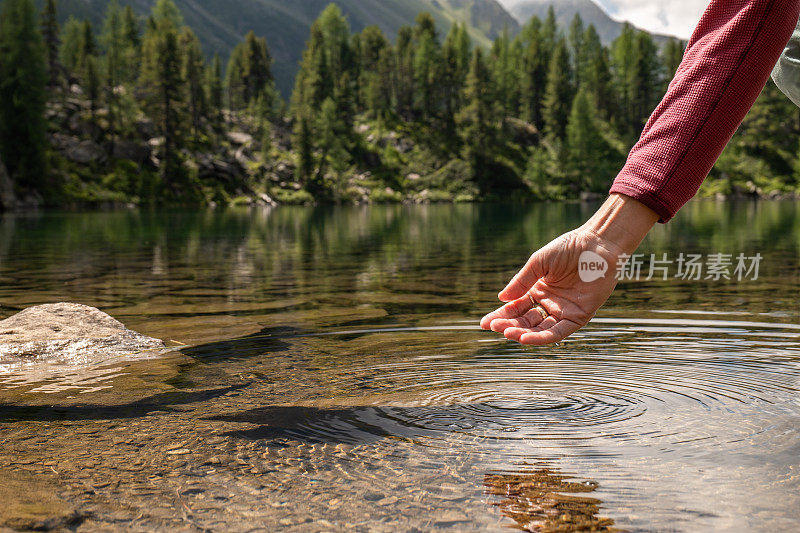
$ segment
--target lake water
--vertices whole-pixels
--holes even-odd
[[[157,359],[108,360],[96,355],[72,365],[0,360],[0,526],[89,530],[352,531],[507,530],[511,527],[532,531],[798,531],[800,520],[800,203],[694,202],[670,224],[655,228],[639,251],[676,258],[681,253],[762,255],[758,280],[644,280],[623,282],[592,324],[557,347],[525,348],[476,327],[482,315],[497,306],[496,294],[533,250],[584,221],[594,207],[574,204],[397,206],[258,211],[55,213],[3,218],[0,224],[0,319],[35,304],[67,300],[96,306],[140,332],[166,340],[174,350]]]

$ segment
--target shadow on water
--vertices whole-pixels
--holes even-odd
[[[290,344],[280,339],[295,337],[303,332],[293,327],[265,327],[259,331],[246,336],[184,348],[180,350],[182,354],[199,361],[208,362],[215,362],[229,360],[238,360],[273,353],[287,352],[290,348]]]
[[[126,419],[143,417],[155,411],[169,411],[178,406],[208,401],[247,387],[248,383],[201,391],[172,391],[154,395],[138,401],[115,405],[107,405],[85,404],[74,406],[30,406],[0,403],[0,422],[37,421],[69,421]]]
[[[525,531],[549,533],[581,531],[604,532],[615,532],[620,530],[613,528],[614,520],[599,516],[601,501],[595,498],[575,495],[595,491],[599,484],[593,481],[570,481],[569,477],[547,468],[539,468],[534,470],[511,473],[492,473],[484,475],[484,484],[487,494],[497,497],[500,501],[492,502],[503,514],[516,522],[516,528]]]

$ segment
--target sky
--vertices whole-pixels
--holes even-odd
[[[636,26],[652,32],[677,36],[683,39],[688,39],[710,0],[592,0],[604,8],[614,18],[618,20],[628,20]],[[509,6],[525,0],[499,0],[502,4]]]

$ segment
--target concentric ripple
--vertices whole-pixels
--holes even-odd
[[[560,348],[523,349],[511,343],[489,344],[474,342],[486,339],[462,326],[338,331],[311,337],[335,344],[337,336],[347,339],[350,349],[367,349],[389,334],[402,344],[404,334],[416,339],[384,362],[341,369],[336,379],[357,381],[359,389],[386,392],[342,401],[342,406],[325,410],[294,428],[293,436],[338,438],[346,441],[363,440],[365,435],[406,437],[445,447],[471,440],[481,443],[519,441],[549,449],[566,446],[592,447],[601,456],[620,445],[657,446],[661,453],[697,454],[700,449],[728,449],[771,441],[779,426],[784,428],[780,438],[799,437],[800,406],[796,403],[800,352],[793,338],[800,327],[792,324],[697,320],[682,320],[678,327],[669,320],[614,320],[599,321]],[[420,335],[435,335],[447,353],[431,353],[434,344],[421,342]],[[511,458],[521,451],[513,446],[502,451]],[[611,345],[604,340],[613,335],[618,341]],[[634,328],[637,335],[625,335]]]

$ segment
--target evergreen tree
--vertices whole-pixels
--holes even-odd
[[[208,68],[206,74],[206,90],[208,95],[209,115],[211,119],[212,125],[215,130],[221,130],[223,118],[222,116],[223,110],[223,85],[221,77],[221,62],[218,54],[215,54],[211,64]]]
[[[79,66],[85,69],[85,62],[89,57],[98,55],[98,49],[92,25],[88,20],[84,20],[82,24],[82,33],[80,57],[82,62]]]
[[[521,97],[521,111],[523,119],[533,124],[541,131],[544,125],[542,113],[542,107],[547,80],[550,60],[550,50],[539,19],[534,17],[526,27],[523,33],[528,43],[523,51],[522,64]]]
[[[142,45],[142,68],[140,78],[140,88],[145,94],[146,109],[155,121],[163,139],[160,168],[162,181],[173,194],[178,194],[183,175],[179,150],[182,146],[184,114],[182,107],[185,84],[181,76],[182,59],[179,44],[179,28],[175,22],[181,20],[180,15],[172,0],[158,0],[148,24]]]
[[[414,59],[413,30],[409,27],[401,27],[398,32],[396,48],[396,65],[397,69],[396,84],[396,112],[399,117],[404,120],[409,121],[413,120],[413,107],[415,90],[414,73]]]
[[[455,115],[461,107],[461,98],[463,89],[470,66],[471,42],[467,33],[466,25],[462,23],[453,23],[442,48],[442,73],[440,81],[441,92],[444,103],[444,114],[443,121],[445,129],[449,132],[454,127]]]
[[[123,81],[125,70],[125,51],[126,44],[123,32],[122,10],[116,0],[112,0],[107,7],[100,40],[105,52],[105,74],[106,100],[108,104],[108,132],[113,143],[117,125],[116,121],[119,111],[117,88]],[[97,75],[96,69],[92,74]]]
[[[511,42],[507,27],[494,41],[491,51],[491,57],[492,75],[496,92],[495,99],[499,105],[499,110],[503,117],[517,114],[520,82],[519,75],[518,57]]]
[[[414,30],[415,39],[414,48],[413,77],[415,83],[414,102],[414,107],[417,117],[431,124],[437,116],[438,91],[440,78],[441,50],[433,18],[427,11],[418,15],[416,20],[417,24]]]
[[[586,57],[585,70],[582,76],[583,86],[588,90],[594,105],[603,119],[607,120],[616,115],[617,109],[616,98],[614,92],[608,49],[601,44],[600,38],[594,26],[590,25],[585,32],[583,42],[587,52]]]
[[[611,155],[611,150],[604,138],[600,125],[596,117],[597,111],[587,90],[582,88],[575,97],[570,114],[566,130],[565,153],[565,171],[568,185],[574,193],[585,191],[603,192],[617,167],[617,161]]]
[[[590,44],[585,41],[586,37],[586,30],[582,19],[579,13],[576,13],[571,23],[568,36],[570,52],[573,59],[573,67],[575,75],[575,86],[578,87],[584,83],[584,76],[587,70],[588,54],[589,53],[588,46]]]
[[[245,107],[266,91],[273,82],[271,70],[272,59],[265,39],[259,38],[251,31],[246,36],[244,41],[236,46],[232,52],[227,71],[226,78],[229,94],[231,109],[241,109]]]
[[[635,42],[636,60],[635,99],[634,97],[635,127],[637,132],[643,128],[648,118],[663,95],[664,67],[660,60],[658,48],[650,34],[644,31],[638,31]]]
[[[83,42],[82,22],[71,16],[67,20],[62,28],[60,38],[61,43],[59,51],[60,62],[65,66],[68,71],[75,72],[77,69],[81,60],[81,53],[83,49],[82,40]]]
[[[5,0],[0,18],[0,154],[12,179],[21,187],[33,189],[44,185],[46,168],[46,127],[45,114],[47,75],[46,59],[47,55],[44,42],[37,26],[37,15],[33,0]]]
[[[59,53],[61,61],[70,72],[79,78],[83,78],[86,73],[86,66],[87,58],[91,56],[96,56],[98,51],[91,23],[87,20],[80,21],[70,17],[65,24],[62,31],[61,47]]]
[[[385,121],[390,119],[393,107],[393,97],[395,82],[395,54],[391,47],[387,46],[381,50],[375,72],[371,73],[367,80],[365,105],[368,112],[372,117]]]
[[[464,93],[464,107],[458,116],[458,125],[464,148],[464,156],[470,166],[474,178],[482,189],[488,189],[490,174],[489,168],[496,140],[497,128],[495,122],[497,115],[491,73],[483,55],[482,48],[476,48],[473,53],[472,59]]]
[[[98,63],[98,59],[91,55],[86,58],[85,64],[84,83],[85,92],[90,104],[90,122],[94,138],[99,140],[101,133],[97,121],[97,111],[100,106],[100,102],[101,84]]]
[[[385,50],[391,46],[378,26],[368,26],[361,32],[358,42],[358,95],[359,107],[367,109],[375,116],[376,109],[368,103],[377,104],[376,98],[380,93],[379,89],[378,72],[382,55]],[[373,95],[373,91],[379,92]]]
[[[52,88],[58,85],[59,74],[58,67],[59,37],[59,26],[57,21],[56,0],[46,0],[41,16],[41,31],[45,46],[49,80],[49,84]]]
[[[356,99],[354,78],[359,74],[355,71],[356,55],[352,49],[348,23],[338,7],[331,3],[312,26],[307,48],[304,52],[292,97],[291,111],[295,121],[293,144],[298,150],[298,174],[306,180],[307,189],[323,196],[331,195],[333,184],[325,182],[325,174],[330,165],[336,173],[349,163],[348,150],[355,143],[353,127]],[[335,131],[337,138],[334,142],[330,135],[330,131]],[[319,155],[313,163],[315,148]]]
[[[675,38],[670,38],[663,47],[662,54],[662,59],[666,72],[668,80],[669,81],[673,78],[679,66],[682,61],[685,47],[685,43]]]
[[[123,53],[121,58],[122,64],[120,69],[122,73],[122,81],[125,83],[131,83],[135,81],[139,73],[139,61],[141,53],[142,35],[142,30],[140,22],[137,16],[129,4],[123,7],[122,16]]]
[[[571,70],[569,54],[565,41],[561,38],[556,46],[549,67],[545,92],[543,100],[543,118],[545,135],[555,139],[563,139],[565,132],[565,128],[571,107],[574,92],[571,80]]]
[[[207,97],[204,84],[204,60],[200,43],[195,34],[187,27],[183,27],[180,38],[183,61],[181,71],[181,75],[186,84],[189,110],[189,114],[191,121],[193,138],[197,140],[203,128],[203,120],[207,118],[208,112]]]

